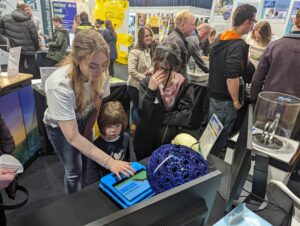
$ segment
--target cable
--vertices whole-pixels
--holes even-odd
[[[287,225],[291,225],[291,218],[289,213],[282,207],[278,204],[265,199],[243,188],[244,191],[251,195],[252,195],[257,198],[261,200],[262,201],[266,202],[275,206],[279,208],[284,212],[286,216],[285,215],[285,219],[287,219],[288,223],[287,221]],[[269,194],[272,198],[273,198],[271,194]],[[257,205],[255,204],[253,204],[253,205]],[[252,206],[252,202],[251,204]]]

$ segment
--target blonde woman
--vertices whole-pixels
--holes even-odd
[[[109,63],[109,52],[108,47],[101,35],[96,30],[84,30],[76,35],[74,39],[71,52],[68,63],[53,73],[46,81],[46,94],[48,107],[45,112],[44,119],[48,136],[56,152],[63,163],[65,170],[65,189],[68,194],[75,192],[81,189],[80,179],[82,171],[82,154],[96,162],[100,165],[114,173],[120,178],[120,174],[127,176],[132,175],[134,171],[130,165],[126,162],[115,160],[104,152],[91,143],[92,129],[97,117],[101,104],[103,94],[103,85],[105,81],[105,76]]]

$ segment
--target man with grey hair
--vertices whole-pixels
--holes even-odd
[[[0,18],[0,34],[1,34],[8,38],[10,47],[16,47],[21,46],[22,48],[21,52],[19,68],[19,72],[32,74],[34,77],[36,74],[36,69],[35,54],[39,47],[39,43],[37,31],[33,21],[30,18],[24,11],[24,9],[27,5],[23,3],[18,4],[18,8],[10,14],[8,14]]]
[[[180,50],[180,57],[182,61],[180,73],[185,76],[187,75],[187,70],[186,65],[188,61],[188,42],[185,37],[189,37],[194,29],[195,19],[194,15],[191,12],[187,11],[181,11],[176,14],[175,19],[175,30],[173,31],[166,37],[165,42],[174,42],[179,46]]]
[[[205,23],[201,23],[197,28],[197,35],[192,35],[194,36],[187,37],[188,45],[188,62],[191,56],[192,57],[193,57],[198,67],[206,73],[210,72],[209,71],[208,67],[202,59],[201,55],[200,42],[202,42],[206,40],[210,32],[210,28],[209,24]]]

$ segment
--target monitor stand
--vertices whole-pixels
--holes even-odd
[[[266,154],[256,152],[255,157],[255,163],[253,176],[252,185],[252,194],[249,194],[245,201],[243,202],[247,203],[247,207],[252,210],[255,211],[262,210],[266,208],[268,203],[268,201],[267,203],[268,198],[266,194],[267,181],[268,173],[268,168],[269,158]],[[250,191],[250,189],[244,188],[248,191]]]

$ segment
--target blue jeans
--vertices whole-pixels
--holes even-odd
[[[46,125],[46,129],[48,137],[51,142],[53,146],[55,151],[62,162],[64,166],[65,174],[64,178],[65,190],[66,194],[70,194],[81,190],[81,178],[83,165],[82,162],[82,156],[80,151],[75,148],[67,141],[59,127],[54,128],[50,126]],[[84,128],[85,124],[85,120],[77,120],[79,131],[82,132]]]
[[[128,85],[127,87],[127,91],[133,103],[133,106],[131,111],[132,121],[134,124],[138,124],[140,120],[140,118],[138,114],[139,104],[139,93],[138,89],[132,86]]]
[[[237,110],[235,109],[232,101],[223,101],[210,98],[209,111],[209,119],[211,118],[213,114],[216,114],[218,118],[223,125],[224,128],[212,148],[211,153],[217,156],[220,152],[225,150],[226,152],[227,140],[230,135],[235,122],[235,120],[237,116]]]

